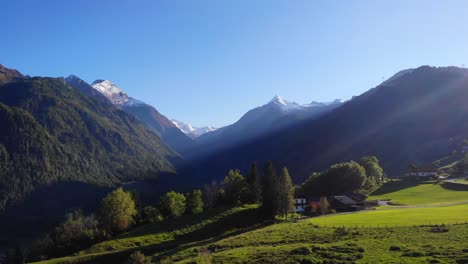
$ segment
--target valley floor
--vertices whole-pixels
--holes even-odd
[[[149,256],[157,263],[468,263],[468,213],[467,192],[463,186],[446,186],[442,183],[429,183],[413,185],[396,188],[399,183],[389,183],[375,193],[372,198],[381,196],[406,206],[382,206],[377,209],[354,213],[334,214],[325,216],[285,221],[273,224],[269,223],[258,223],[258,205],[248,205],[227,210],[219,209],[196,216],[187,216],[160,224],[143,226],[110,240],[95,245],[72,256],[41,262],[46,263],[119,263],[125,260],[130,253],[138,250]],[[412,198],[408,193],[419,195]],[[424,193],[431,188],[432,193]]]

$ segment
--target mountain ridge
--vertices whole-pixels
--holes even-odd
[[[202,175],[198,168],[210,165],[213,171],[204,181],[218,180],[214,175],[223,175],[230,169],[237,168],[246,171],[252,162],[262,163],[272,159],[278,166],[287,166],[295,182],[302,182],[314,171],[320,171],[335,163],[347,161],[369,155],[377,156],[388,175],[393,177],[403,174],[410,162],[421,163],[430,162],[455,150],[452,142],[459,142],[468,137],[468,105],[464,102],[468,96],[468,70],[455,67],[436,67],[422,66],[379,85],[346,102],[337,108],[316,119],[307,119],[292,126],[213,153],[190,168],[195,175]]]
[[[36,77],[16,79],[0,84],[0,116],[6,127],[0,131],[0,171],[0,203],[2,210],[16,201],[21,199],[38,187],[60,181],[78,181],[107,186],[134,179],[155,178],[162,173],[175,173],[175,168],[172,163],[181,158],[172,150],[154,133],[150,131],[134,117],[108,104],[104,104],[94,97],[66,84],[65,79],[59,78]],[[138,159],[134,154],[138,152]]]
[[[100,94],[99,96],[94,92],[88,92],[88,93],[98,97],[105,97],[111,104],[135,117],[142,122],[152,131],[162,137],[165,142],[176,151],[183,156],[188,148],[192,148],[194,144],[191,139],[179,130],[171,121],[152,106],[129,96],[124,90],[109,80],[99,79],[90,85],[81,80]],[[74,85],[70,81],[69,85]],[[78,85],[76,88],[81,89]]]
[[[338,99],[330,103],[320,103],[300,104],[293,102],[286,101],[282,97],[275,95],[268,103],[250,110],[242,116],[239,120],[232,124],[218,129],[214,131],[203,134],[195,140],[203,151],[199,156],[206,155],[232,146],[253,140],[258,137],[263,136],[293,125],[304,120],[316,118],[342,105],[342,101]]]

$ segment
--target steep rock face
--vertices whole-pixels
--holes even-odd
[[[138,179],[156,179],[160,174],[173,173],[174,169],[171,161],[178,158],[177,154],[173,151],[154,133],[150,131],[138,120],[110,104],[103,104],[97,99],[67,85],[63,79],[45,78],[17,78],[9,82],[0,84],[0,118],[2,126],[0,133],[0,208],[3,209],[9,204],[23,198],[38,187],[63,181],[72,181],[111,186],[127,181]]]
[[[397,176],[406,171],[410,162],[427,163],[451,153],[454,149],[454,143],[468,138],[468,70],[452,67],[437,68],[424,66],[414,70],[408,71],[347,102],[340,107],[316,119],[307,120],[265,136],[260,137],[245,144],[236,146],[217,152],[196,164],[188,170],[195,174],[202,175],[200,168],[213,166],[212,174],[205,177],[221,177],[228,169],[237,168],[246,170],[251,162],[256,161],[262,163],[271,159],[279,166],[288,166],[295,181],[300,182],[309,176],[311,172],[321,170],[335,163],[359,158],[366,155],[375,155],[380,159],[383,167],[389,176]]]

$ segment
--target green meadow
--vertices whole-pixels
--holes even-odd
[[[386,208],[375,210],[352,213],[339,214],[313,218],[308,221],[321,226],[343,226],[350,227],[363,226],[367,227],[398,226],[429,225],[450,224],[463,223],[468,222],[468,204],[463,204],[462,205],[414,208]]]
[[[468,263],[468,196],[467,185],[444,182],[432,182],[420,183],[404,181],[392,181],[387,183],[371,195],[370,199],[389,199],[396,204],[402,204],[406,206],[382,206],[377,209],[359,212],[331,214],[324,216],[273,222],[261,222],[257,205],[249,205],[227,209],[214,210],[198,215],[190,215],[156,224],[142,226],[67,257],[45,261],[40,263],[120,263],[134,251],[141,251],[155,263],[323,263]]]
[[[369,200],[390,200],[391,204],[404,205],[428,205],[441,204],[460,203],[465,201],[468,202],[468,185],[448,182],[441,182],[433,181],[421,183],[409,181],[390,181],[370,195]]]

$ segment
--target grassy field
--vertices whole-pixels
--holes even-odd
[[[221,240],[206,247],[200,248],[190,248],[180,251],[168,258],[164,259],[162,263],[200,263],[204,260],[208,260],[212,263],[465,263],[468,259],[468,251],[466,247],[466,243],[468,236],[468,225],[456,225],[443,228],[423,227],[362,228],[329,228],[317,227],[310,221],[301,221],[297,223],[284,223],[274,225]]]
[[[468,201],[468,186],[465,185],[447,182],[428,182],[422,183],[407,181],[392,181],[387,183],[379,189],[370,195],[369,200],[391,200],[391,204],[412,205],[422,205],[427,204],[431,205],[436,204],[444,204],[464,201]]]
[[[451,224],[468,222],[468,204],[461,204],[463,205],[431,207],[411,208],[387,208],[383,210],[374,210],[355,213],[331,215],[309,219],[311,222],[320,226],[343,226],[348,227],[363,226],[368,227],[391,226],[411,226],[416,225]]]
[[[371,199],[391,199],[395,202],[408,205],[399,207],[385,206],[375,210],[343,214],[337,214],[279,223],[261,223],[257,205],[250,205],[226,210],[220,209],[199,215],[186,216],[159,224],[143,226],[68,257],[41,262],[47,263],[121,263],[132,252],[138,250],[151,257],[154,263],[323,263],[468,263],[468,219],[468,196],[467,185],[452,183],[438,183],[434,182],[419,184],[415,182],[400,182],[395,181],[386,184],[372,194]]]
[[[91,260],[103,261],[111,263],[116,259],[118,260],[136,250],[140,250],[147,253],[158,252],[163,252],[170,255],[174,249],[180,250],[189,245],[203,245],[211,242],[212,240],[234,235],[238,233],[250,230],[259,226],[258,205],[248,205],[227,210],[222,208],[198,215],[189,215],[178,219],[165,221],[161,223],[138,227],[131,231],[106,241],[97,244],[85,250],[77,252],[74,256],[59,258],[39,263],[81,263]]]

